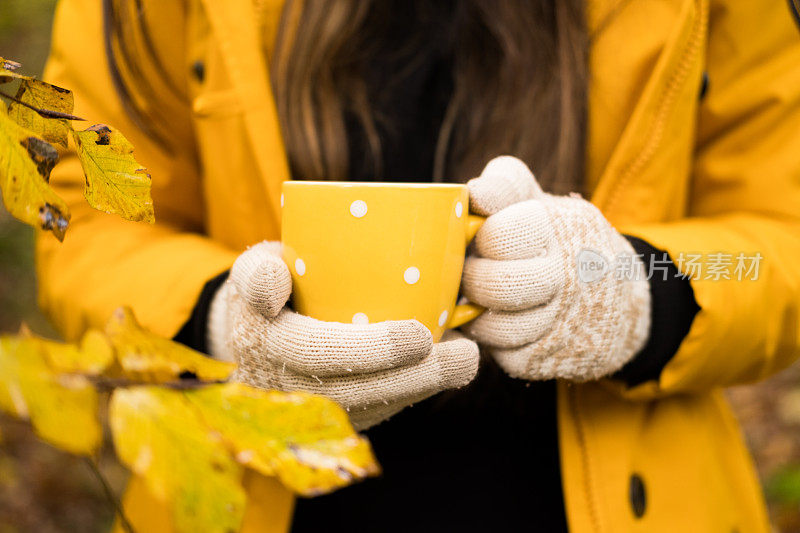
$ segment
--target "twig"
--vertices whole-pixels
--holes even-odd
[[[192,390],[201,388],[206,386],[225,383],[224,380],[203,381],[195,379],[182,379],[178,381],[157,382],[153,383],[149,382],[131,380],[126,378],[108,378],[100,376],[86,376],[98,390],[104,391],[108,391],[116,388],[138,386],[151,385],[177,390]]]
[[[90,468],[103,487],[106,498],[112,503],[119,518],[121,527],[128,533],[136,533],[126,516],[121,503],[100,470],[96,462],[87,456],[85,459]]]
[[[3,97],[15,102],[36,112],[41,116],[45,118],[51,118],[72,120],[79,121],[85,121],[86,119],[73,115],[56,111],[38,108],[4,92],[0,91],[0,97]]]

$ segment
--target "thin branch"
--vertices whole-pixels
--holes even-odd
[[[116,388],[148,385],[152,385],[175,390],[192,390],[202,388],[209,385],[220,384],[227,382],[223,380],[204,381],[193,379],[182,379],[177,381],[157,382],[150,382],[138,381],[125,378],[109,378],[101,376],[86,376],[97,389],[101,391],[108,391]]]
[[[105,495],[114,507],[119,519],[122,529],[127,533],[136,533],[126,516],[122,505],[118,498],[100,470],[96,462],[87,456],[85,459],[90,468],[103,487]]]
[[[6,98],[32,110],[36,112],[41,116],[45,118],[65,119],[79,121],[85,121],[86,119],[73,115],[56,111],[38,108],[4,92],[0,91],[0,97]]]

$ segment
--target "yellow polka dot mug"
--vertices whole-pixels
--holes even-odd
[[[417,319],[431,330],[435,343],[446,329],[456,327],[477,317],[483,309],[471,303],[456,304],[466,247],[485,219],[468,213],[468,190],[465,185],[447,184],[286,181],[281,195],[283,258],[291,270],[293,285],[292,305],[297,312],[322,320],[362,324],[388,320]]]

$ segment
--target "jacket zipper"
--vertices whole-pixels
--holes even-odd
[[[610,212],[628,183],[654,155],[662,140],[668,112],[673,105],[679,91],[689,74],[692,64],[698,53],[706,27],[708,11],[704,0],[696,0],[698,12],[691,34],[683,52],[679,64],[670,78],[657,110],[655,119],[647,137],[648,142],[633,161],[626,166],[610,193],[603,212]],[[597,502],[592,491],[590,461],[585,432],[581,418],[578,394],[579,386],[568,385],[569,410],[575,426],[576,437],[584,476],[584,496],[588,505],[589,519],[593,531],[602,531]]]
[[[697,0],[696,3],[698,11],[689,40],[685,47],[678,65],[668,82],[656,112],[656,117],[646,137],[648,139],[647,143],[637,156],[624,168],[610,193],[603,209],[604,212],[611,212],[625,187],[629,182],[647,163],[655,154],[663,139],[665,124],[669,111],[673,106],[679,91],[689,75],[693,62],[698,54],[708,19],[708,10],[705,0]]]
[[[698,12],[689,40],[685,47],[678,65],[668,82],[657,110],[655,120],[647,136],[648,142],[633,161],[625,167],[609,195],[603,211],[610,212],[628,183],[654,155],[662,140],[668,112],[672,107],[679,91],[690,72],[691,66],[698,53],[707,23],[707,11],[704,0],[696,1]],[[569,386],[569,401],[570,413],[574,421],[577,443],[581,457],[581,462],[584,473],[584,485],[585,498],[588,504],[589,518],[593,531],[602,531],[597,502],[593,495],[591,484],[590,458],[587,447],[585,431],[582,423],[578,398],[578,386]]]

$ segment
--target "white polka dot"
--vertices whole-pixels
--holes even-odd
[[[458,219],[462,216],[463,212],[463,205],[461,202],[457,202],[455,208],[455,213]]]
[[[368,324],[369,320],[366,314],[359,312],[353,315],[352,319],[352,323],[355,324],[361,325]]]
[[[366,215],[368,208],[367,204],[362,200],[357,200],[351,203],[350,210],[351,214],[356,218],[360,218]]]
[[[404,280],[409,284],[415,284],[420,278],[420,272],[418,268],[413,266],[406,269],[404,273]]]
[[[303,260],[299,258],[295,260],[295,268],[296,272],[299,276],[303,276],[305,274],[306,270],[306,266]]]
[[[281,207],[284,207],[284,194],[281,194],[280,199],[280,203]]]
[[[438,321],[438,325],[440,326],[444,326],[447,321],[448,317],[448,312],[449,311],[445,310],[440,314]]]

